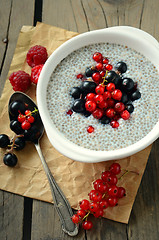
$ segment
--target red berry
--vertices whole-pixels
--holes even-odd
[[[117,102],[114,107],[115,111],[117,112],[121,112],[125,109],[125,105],[121,102]]]
[[[31,81],[35,84],[37,84],[40,74],[44,65],[42,64],[38,65],[37,65],[31,69]]]
[[[113,128],[118,128],[119,127],[119,123],[115,120],[112,120],[110,123],[110,124],[112,127]]]
[[[101,77],[103,78],[105,76],[106,72],[106,70],[105,72],[104,70],[100,72]]]
[[[98,85],[95,89],[96,94],[100,94],[99,95],[104,93],[104,89],[106,88],[100,85]]]
[[[90,101],[88,100],[93,101],[94,100],[95,94],[93,93],[88,93],[86,96],[86,101]]]
[[[109,71],[112,70],[113,66],[111,64],[107,64],[105,67],[105,69]]]
[[[99,72],[96,72],[92,74],[92,79],[95,81],[93,82],[100,83],[102,80],[102,78]]]
[[[98,191],[96,191],[96,192],[92,194],[92,201],[95,202],[100,202],[102,198],[102,194]]]
[[[80,75],[79,73],[76,77],[77,79],[81,79],[85,76],[84,75],[80,73]]]
[[[94,127],[93,126],[89,126],[87,129],[87,132],[90,133],[94,132]]]
[[[97,62],[102,62],[103,58],[102,54],[99,52],[95,52],[93,55],[93,59]]]
[[[25,121],[26,120],[26,116],[22,114],[19,114],[18,117],[18,121],[21,123]]]
[[[91,100],[87,101],[85,104],[85,107],[87,111],[92,112],[96,109],[96,103],[93,101],[89,101]]]
[[[87,220],[88,221],[84,221],[82,224],[83,229],[88,230],[89,230],[93,227],[93,223],[92,222]]]
[[[108,108],[106,111],[106,116],[110,118],[113,118],[114,117],[116,113],[113,108]]]
[[[115,100],[113,99],[109,99],[107,100],[108,106],[109,107],[111,108],[115,106]]]
[[[26,119],[24,122],[22,122],[21,126],[23,130],[28,130],[31,126],[30,121],[29,123]]]
[[[81,201],[80,204],[80,208],[83,210],[88,210],[89,208],[89,206],[90,202],[86,199],[85,199]]]
[[[118,187],[118,193],[117,197],[120,198],[124,197],[126,194],[125,188],[122,187]]]
[[[27,120],[29,123],[33,123],[35,120],[33,116],[29,116],[28,115]]]
[[[103,64],[108,64],[109,60],[107,58],[103,58]]]
[[[110,185],[116,185],[118,181],[118,177],[117,179],[116,175],[112,174],[107,178],[107,183]]]
[[[117,197],[109,197],[108,200],[109,206],[113,207],[117,205],[118,201]]]
[[[103,93],[103,96],[104,100],[108,100],[111,99],[111,93],[107,91]]]
[[[109,92],[113,92],[115,89],[115,84],[113,83],[108,83],[106,87],[107,91]]]
[[[97,202],[94,202],[90,203],[89,211],[90,210],[92,212],[96,212],[99,208],[99,204]]]
[[[83,210],[81,209],[77,211],[77,214],[82,220],[86,214],[87,213]]]
[[[105,193],[107,191],[108,187],[108,186],[106,182],[100,182],[102,183],[98,183],[97,188],[98,191],[102,193]]]
[[[105,199],[101,200],[99,203],[99,207],[103,209],[106,209],[109,205],[107,200]]]
[[[103,102],[104,98],[103,99],[103,95],[97,95],[94,97],[94,101],[98,104],[101,104],[99,103]]]
[[[97,108],[96,108],[95,112],[94,110],[92,114],[94,118],[99,119],[103,116],[103,111],[101,109]]]
[[[119,89],[115,89],[111,94],[113,99],[120,101],[122,97],[122,93]]]
[[[102,180],[108,182],[108,177],[112,176],[111,175],[111,172],[109,171],[104,171],[106,172],[102,172],[102,177],[101,175]]]
[[[106,110],[108,107],[108,103],[106,101],[103,101],[97,106],[101,109]]]
[[[30,116],[31,115],[31,111],[30,110],[26,110],[25,113],[26,116]]]
[[[95,192],[96,194],[96,190],[91,190],[89,194],[88,193],[90,200],[92,200],[92,196]]]
[[[72,217],[72,221],[73,223],[78,224],[80,220],[80,218],[78,214],[74,214]]]
[[[98,62],[95,67],[96,69],[96,70],[100,71],[103,70],[103,64],[100,62]]]
[[[114,196],[113,197],[118,195],[118,187],[114,185],[110,187],[109,187],[108,191],[108,195],[110,196]]]
[[[31,47],[28,52],[26,58],[27,62],[29,66],[33,67],[37,65],[44,64],[46,61],[48,57],[47,51],[45,47],[38,45],[34,45],[36,46]]]
[[[103,182],[103,180],[102,179],[98,179],[92,184],[94,185],[94,189],[99,190],[97,188],[99,183]],[[93,191],[93,193],[94,193],[94,192]]]
[[[99,208],[94,214],[93,213],[94,217],[98,218],[103,216],[103,212],[104,213],[102,208]]]
[[[14,91],[19,91],[24,92],[29,89],[29,88],[31,85],[31,78],[29,74],[23,71],[16,71],[18,72],[13,72],[9,77],[9,79]]]
[[[121,172],[121,167],[119,163],[113,163],[110,167],[109,169],[112,174],[117,175]]]
[[[71,116],[73,113],[73,112],[70,108],[67,112],[67,114]]]
[[[125,111],[121,112],[120,116],[121,114],[121,116],[124,120],[128,120],[130,118],[130,114],[127,110],[123,110]]]

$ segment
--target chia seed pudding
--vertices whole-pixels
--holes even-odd
[[[50,78],[47,88],[47,105],[52,121],[56,127],[63,135],[66,138],[77,145],[91,150],[102,151],[114,150],[126,147],[137,142],[147,135],[151,131],[158,120],[159,114],[159,91],[158,87],[159,79],[159,74],[156,67],[144,56],[138,52],[126,46],[117,44],[103,43],[97,43],[99,44],[94,44],[83,47],[71,53],[57,65]],[[109,124],[103,125],[91,115],[87,117],[79,113],[74,112],[71,116],[65,113],[72,107],[73,99],[70,94],[70,89],[75,86],[80,86],[81,80],[76,78],[77,74],[85,72],[86,67],[94,65],[96,64],[92,58],[93,53],[98,51],[102,53],[102,55],[108,58],[110,63],[114,66],[118,61],[124,61],[127,65],[127,70],[122,76],[130,78],[137,82],[141,94],[141,98],[133,102],[134,110],[129,119],[125,121],[121,118],[118,121],[120,125],[118,128],[112,128]],[[93,126],[95,130],[93,133],[89,134],[87,131],[88,126]]]

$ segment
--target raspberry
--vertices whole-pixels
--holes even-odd
[[[32,68],[31,71],[31,81],[35,84],[37,84],[38,80],[39,77],[42,69],[43,68],[43,64],[39,65],[38,65]]]
[[[31,47],[28,52],[26,58],[27,62],[29,66],[33,67],[37,65],[44,64],[46,61],[48,57],[47,51],[45,47],[38,45],[34,45],[36,46]]]
[[[20,71],[14,72],[9,76],[9,78],[10,82],[13,87],[14,92],[15,91],[19,91],[24,92],[30,87],[31,83],[31,78],[29,74],[23,71],[19,70]]]

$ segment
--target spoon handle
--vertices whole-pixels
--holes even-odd
[[[74,236],[78,234],[78,229],[77,225],[72,222],[71,217],[73,216],[73,212],[71,207],[69,203],[60,189],[51,173],[51,172],[45,160],[40,147],[39,142],[35,144],[36,149],[39,155],[43,165],[44,169],[49,181],[55,207],[60,218],[60,219],[62,226],[62,230],[66,233],[71,236]]]

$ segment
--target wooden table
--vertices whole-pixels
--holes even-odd
[[[135,240],[157,240],[159,236],[159,141],[157,139],[153,146],[143,178],[136,198],[128,225],[115,222],[106,219],[94,220],[95,227],[92,230],[87,232],[81,230],[78,236],[71,238],[62,232],[59,220],[53,205],[43,202],[9,193],[4,191],[0,191],[0,239],[3,240],[59,240],[73,239],[88,240],[114,240],[128,239]],[[0,91],[2,91],[7,75],[14,52],[18,35],[20,30],[23,25],[35,25],[37,21],[41,21],[45,23],[80,33],[92,30],[119,25],[127,25],[139,28],[145,30],[159,40],[159,0],[57,0],[1,0],[0,5]]]

